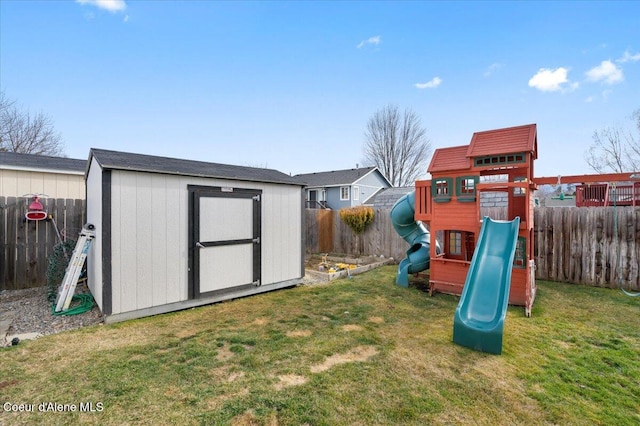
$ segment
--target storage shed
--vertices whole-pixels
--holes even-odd
[[[108,323],[173,311],[292,286],[300,283],[304,277],[303,182],[275,170],[218,164],[96,149],[91,149],[86,174],[87,200],[87,221],[96,227],[96,237],[87,256],[88,286]]]

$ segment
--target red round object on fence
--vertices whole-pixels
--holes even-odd
[[[44,211],[28,211],[25,215],[26,219],[36,221],[43,220],[47,218],[47,213]]]

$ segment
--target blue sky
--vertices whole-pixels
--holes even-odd
[[[591,173],[583,157],[595,131],[610,126],[633,129],[629,116],[640,107],[640,2],[338,2],[90,1],[0,1],[0,85],[6,96],[31,111],[48,113],[63,137],[67,157],[86,158],[91,147],[232,164],[267,167],[294,174],[349,168],[362,165],[364,133],[368,118],[388,104],[411,109],[420,117],[434,148],[469,144],[473,132],[537,122],[539,158],[535,165],[536,177]]]

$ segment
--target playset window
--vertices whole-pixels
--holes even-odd
[[[525,196],[527,192],[525,188],[520,188],[516,187],[518,188],[513,188],[513,195],[516,196]],[[524,177],[515,177],[513,182],[526,182],[528,178]]]
[[[524,269],[526,265],[526,237],[518,237],[515,253],[513,265],[514,268]]]
[[[342,186],[344,187],[340,187],[340,200],[345,201],[345,200],[349,200],[349,187],[347,186]]]
[[[445,253],[448,258],[470,261],[473,255],[475,247],[475,240],[473,232],[450,230],[446,232],[446,242]]]
[[[456,178],[456,194],[458,201],[464,202],[468,202],[475,201],[476,197],[476,185],[479,180],[479,176],[464,176]]]
[[[451,197],[452,178],[437,178],[432,181],[432,196],[434,202],[445,202],[450,201]]]
[[[506,165],[516,163],[523,163],[526,161],[526,157],[525,153],[517,153],[513,154],[507,154],[490,156],[478,157],[474,158],[474,163],[476,167],[491,166]]]
[[[449,231],[449,254],[454,256],[458,256],[462,255],[462,233],[459,231]]]

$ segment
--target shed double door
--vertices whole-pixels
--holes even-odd
[[[191,199],[190,208],[191,227],[190,238],[190,297],[194,298],[239,290],[261,284],[261,251],[260,247],[261,229],[261,190],[217,187],[189,186]]]

